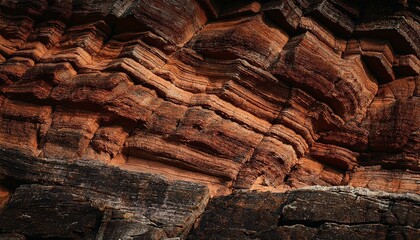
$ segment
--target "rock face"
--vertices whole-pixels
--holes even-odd
[[[311,188],[291,191],[287,193],[273,193],[243,192],[212,199],[202,216],[198,226],[190,235],[190,239],[416,239],[420,237],[419,223],[420,217],[419,196],[415,194],[380,194],[363,189],[315,187]]]
[[[159,176],[146,173],[135,173],[108,166],[100,162],[72,161],[45,159],[41,159],[24,155],[18,152],[1,151],[1,174],[7,176],[13,176],[13,179],[6,177],[1,183],[12,192],[12,196],[0,215],[0,229],[4,232],[15,232],[30,236],[93,239],[97,238],[112,239],[131,239],[136,236],[141,236],[157,232],[163,237],[185,237],[199,215],[204,209],[209,198],[208,190],[205,186],[183,181],[169,181]]]
[[[0,239],[54,238],[113,239],[143,239],[186,238],[192,228],[190,239],[240,239],[316,238],[323,239],[418,239],[420,177],[420,47],[419,4],[417,0],[361,1],[339,0],[224,1],[220,0],[107,0],[0,0]],[[394,193],[389,195],[348,188],[318,188],[307,190],[295,190],[315,185],[357,187]],[[292,191],[286,193],[258,193],[250,190],[278,192]]]

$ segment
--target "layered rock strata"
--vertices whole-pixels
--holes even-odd
[[[419,55],[420,34],[418,1],[284,0],[280,1],[162,0],[153,1],[3,0],[0,4],[0,205],[0,233],[25,237],[102,238],[119,239],[139,237],[155,239],[177,237],[185,238],[204,209],[209,198],[224,199],[223,195],[250,190],[282,192],[315,185],[328,186],[350,186],[397,193],[420,194],[420,99]],[[380,220],[343,222],[335,218],[327,221],[326,229],[339,228],[359,232],[359,224],[369,224],[368,229],[388,237],[396,229],[407,229],[415,234],[419,225],[395,224]],[[280,231],[294,232],[280,223],[278,231],[268,225],[247,237],[258,237],[262,230],[275,237]],[[210,230],[197,221],[199,228],[192,236],[203,237]],[[249,195],[231,195],[233,208]],[[266,195],[273,198],[287,199],[296,193]],[[299,226],[311,236],[319,236],[308,226]],[[47,214],[52,218],[40,224]],[[222,205],[208,205],[214,210]],[[19,225],[9,219],[20,219]],[[368,215],[372,209],[362,209]],[[310,196],[319,194],[309,190]],[[324,224],[313,226],[324,229]]]
[[[200,220],[198,226],[191,234],[189,239],[416,239],[420,238],[419,221],[420,209],[418,204],[420,200],[418,194],[391,194],[370,191],[365,189],[354,189],[346,187],[312,187],[305,189],[301,189],[283,193],[239,192],[228,196],[218,197],[211,200]]]

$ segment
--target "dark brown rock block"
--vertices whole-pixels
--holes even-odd
[[[300,19],[303,13],[301,9],[291,0],[286,1],[282,1],[270,2],[263,5],[263,10],[270,20],[277,24],[288,32],[295,32],[299,24]]]
[[[417,76],[420,71],[420,62],[418,58],[414,55],[410,54],[411,55],[404,55],[395,60],[394,66],[394,70],[396,74],[403,77],[410,76]]]
[[[198,225],[191,233],[190,239],[274,239],[282,238],[291,239],[333,239],[338,236],[343,239],[365,239],[373,237],[377,239],[386,239],[404,235],[408,239],[417,239],[420,235],[418,227],[420,217],[418,204],[419,200],[418,195],[412,194],[388,194],[381,192],[373,192],[361,189],[315,187],[282,193],[239,192],[228,196],[220,197],[211,200]]]
[[[219,236],[225,239],[234,238],[241,238],[246,239],[256,233],[277,227],[278,217],[278,208],[287,201],[287,197],[283,194],[269,193],[259,193],[253,192],[247,193],[245,192],[212,199],[202,216],[199,224],[190,237],[192,239],[206,239],[204,238],[214,239]],[[224,211],[221,216],[219,211]]]
[[[355,25],[349,14],[345,10],[350,6],[344,1],[337,1],[324,0],[320,1],[311,1],[315,2],[306,9],[305,14],[314,17],[318,19],[327,26],[334,32],[335,32],[339,35],[346,37],[350,36],[352,33]],[[359,9],[355,9],[356,12]],[[341,9],[345,9],[344,11]]]
[[[228,3],[224,6],[221,9],[220,14],[220,18],[231,18],[239,16],[248,15],[252,15],[261,11],[261,4],[257,1],[242,1],[244,2]]]
[[[0,230],[7,232],[18,232],[30,236],[35,236],[52,237],[57,236],[69,238],[86,238],[93,237],[101,222],[101,211],[90,204],[86,197],[79,196],[68,189],[61,187],[57,187],[37,185],[23,185],[17,188],[12,198],[0,215]],[[12,222],[8,219],[16,219],[18,222]]]
[[[173,44],[181,46],[190,40],[199,29],[206,23],[207,19],[204,12],[196,1],[189,0],[173,1],[160,1],[150,1],[141,3],[136,5],[132,12],[137,20],[162,37],[169,40]],[[159,19],[155,17],[159,15]],[[176,19],[173,19],[175,15]]]
[[[0,86],[7,85],[9,85],[21,79],[25,73],[29,68],[34,66],[34,61],[31,59],[23,57],[13,57],[4,62],[0,67]]]
[[[134,173],[107,166],[102,163],[89,161],[73,161],[36,158],[13,151],[0,151],[0,175],[8,179],[12,178],[21,182],[34,182],[43,184],[27,185],[22,185],[17,188],[10,201],[0,214],[1,221],[0,226],[0,232],[19,232],[30,236],[53,237],[80,237],[89,233],[95,236],[103,236],[107,239],[114,239],[110,236],[133,239],[133,230],[138,231],[134,235],[141,235],[154,228],[163,230],[168,237],[185,236],[196,219],[202,212],[208,199],[208,191],[205,186],[185,181],[170,181],[156,175],[141,173]],[[16,219],[16,217],[22,218],[18,225],[2,219]],[[41,207],[42,213],[46,215],[37,214]],[[106,235],[109,230],[115,235]],[[51,228],[51,224],[58,227]],[[20,161],[15,164],[16,158]]]
[[[402,16],[396,16],[394,17],[390,17],[387,19],[380,19],[360,24],[355,28],[355,35],[362,37],[370,37],[383,38],[389,40],[395,50],[402,54],[416,54],[418,57],[420,53],[419,23],[414,20],[410,18],[406,18]]]
[[[27,238],[22,234],[11,233],[9,234],[0,234],[1,239],[8,240],[26,240]]]

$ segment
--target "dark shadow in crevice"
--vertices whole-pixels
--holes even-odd
[[[3,177],[2,179],[0,175],[0,186],[1,186],[7,189],[9,192],[14,193],[17,188],[22,185],[27,184],[28,184],[27,182],[17,179],[16,179],[12,177]]]

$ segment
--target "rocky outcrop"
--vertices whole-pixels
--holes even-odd
[[[85,2],[7,1],[2,3],[2,41],[0,135],[2,148],[23,151],[33,156],[49,158],[98,160],[125,167],[144,166],[146,162],[166,165],[184,177],[200,174],[198,178],[215,183],[215,194],[230,188],[269,188],[289,189],[316,184],[327,185],[346,185],[360,182],[358,171],[366,172],[373,166],[380,166],[385,173],[390,169],[400,169],[406,177],[419,169],[419,143],[416,137],[419,127],[418,116],[418,51],[419,27],[413,3],[376,4],[382,10],[381,17],[369,17],[374,11],[370,7],[343,1],[267,1],[223,4],[217,1],[152,1],[149,6],[131,1],[109,1],[104,6],[92,1]],[[398,192],[409,191],[404,187],[381,186],[380,189]],[[416,186],[415,179],[409,185]],[[376,170],[366,175],[375,175]]]
[[[185,238],[210,198],[251,190],[282,192],[312,186],[350,186],[403,194],[419,194],[420,144],[419,10],[417,1],[284,0],[280,1],[164,0],[147,1],[119,0],[100,1],[58,0],[2,0],[0,4],[0,219],[0,233],[11,238],[30,237],[97,238]],[[297,227],[281,223],[277,231],[269,225],[249,235],[291,233],[297,229],[325,238],[336,228],[349,232],[360,232],[362,238],[365,228],[388,237],[400,228],[416,233],[418,225],[394,224],[380,220],[343,222],[334,218],[311,228],[296,218]],[[201,221],[195,236],[202,238],[207,230]],[[232,195],[232,208],[248,195]],[[273,198],[287,199],[295,194],[268,194]],[[269,212],[283,204],[276,200]],[[315,229],[326,227],[327,235]],[[21,219],[19,225],[9,219]]]
[[[197,228],[190,234],[190,239],[338,239],[416,239],[420,238],[419,222],[420,218],[419,197],[414,194],[390,194],[375,192],[363,189],[354,189],[346,187],[313,187],[282,193],[241,192],[227,196],[219,197],[212,199],[202,216]]]
[[[56,160],[35,158],[16,152],[6,152],[2,150],[0,154],[2,160],[0,164],[0,175],[7,176],[0,181],[6,189],[6,196],[10,195],[0,210],[0,232],[18,233],[30,237],[55,237],[77,239],[130,239],[151,234],[157,234],[162,237],[185,237],[197,218],[203,211],[209,198],[208,190],[205,186],[185,181],[171,181],[156,175],[145,173],[135,173],[108,166],[100,162]]]

